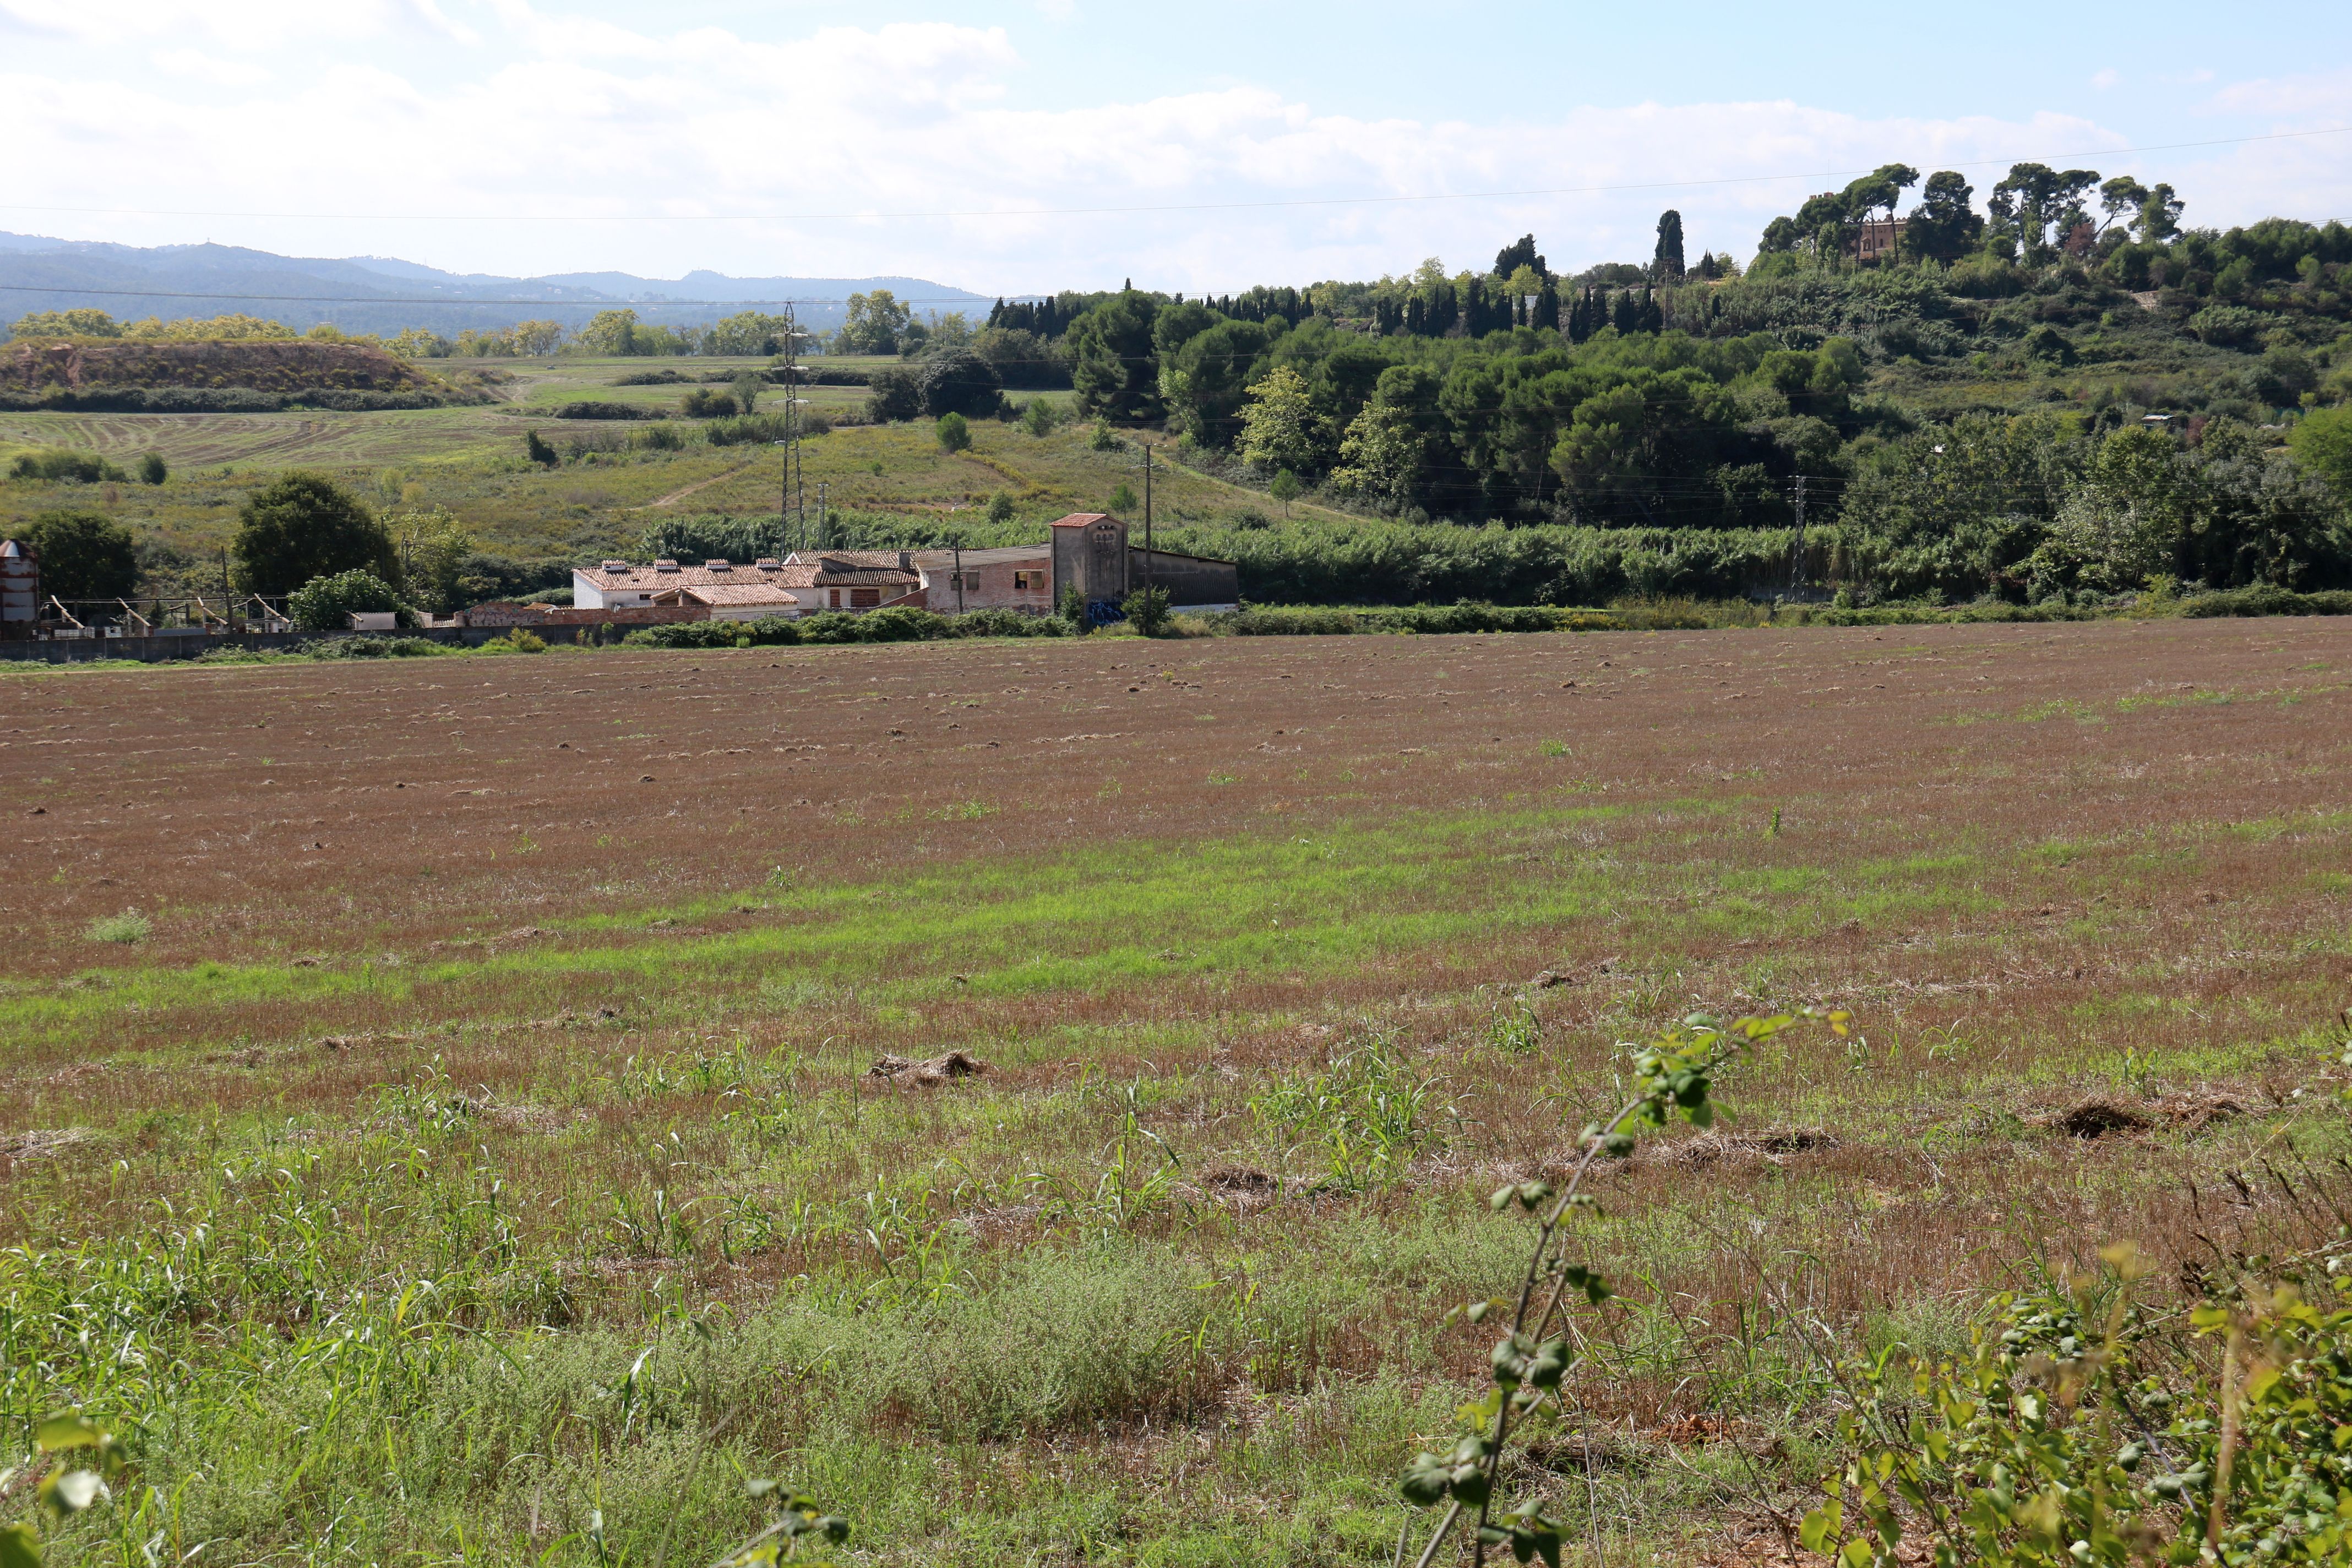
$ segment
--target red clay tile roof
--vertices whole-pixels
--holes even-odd
[[[784,585],[761,582],[690,586],[663,593],[660,599],[709,605],[733,605],[772,604],[781,606],[794,604],[794,598]]]
[[[650,565],[633,565],[623,571],[576,569],[575,576],[584,578],[602,591],[664,591],[683,587],[743,583],[772,583],[782,574],[780,571],[744,564],[732,564],[718,570],[709,566],[681,566],[677,570],[657,572]]]

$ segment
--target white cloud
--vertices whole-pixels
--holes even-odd
[[[359,39],[417,24],[453,37],[471,38],[470,31],[449,20],[436,0],[0,0],[0,20],[29,32],[110,46],[154,40],[179,34],[200,33],[226,47],[241,49],[266,49],[298,38]]]
[[[751,41],[714,27],[651,34],[509,0],[484,0],[484,47],[458,56],[436,48],[430,78],[397,52],[341,48],[279,71],[278,89],[224,104],[123,83],[101,64],[0,75],[0,134],[13,149],[15,201],[83,206],[89,188],[120,193],[122,206],[257,214],[461,215],[488,221],[62,216],[0,208],[0,225],[150,243],[205,237],[303,253],[429,254],[460,269],[528,273],[613,267],[662,277],[705,266],[737,274],[908,272],[992,291],[1136,281],[1196,291],[1402,270],[1434,250],[1461,266],[1531,228],[1556,266],[1646,256],[1659,209],[1679,208],[1692,246],[1747,251],[1769,217],[1883,162],[1962,167],[1983,191],[2013,158],[2093,164],[2125,139],[2081,118],[1868,119],[1785,100],[1564,109],[1541,119],[1474,123],[1334,116],[1257,85],[1042,110],[1006,102],[1020,59],[1003,30],[935,23],[824,27],[786,43]],[[103,0],[75,14],[173,18],[157,27],[199,27],[194,7],[161,0]],[[1566,194],[1340,205],[1264,203],[1563,188]],[[353,0],[377,27],[433,26],[418,1]],[[247,24],[293,28],[293,7],[256,0]],[[193,75],[212,57],[187,48],[172,58]],[[0,0],[11,15],[66,0]],[[2227,199],[2184,184],[2192,204]],[[1038,209],[1190,208],[1043,214]]]
[[[2111,89],[2119,84],[2121,80],[2120,73],[2113,68],[2107,68],[2095,72],[2090,79],[2091,85],[2095,89],[2102,90]]]
[[[2204,106],[2210,111],[2278,117],[2316,116],[2326,124],[2346,124],[2348,107],[2352,107],[2352,67],[2327,71],[2313,72],[2232,84],[2211,95]]]
[[[224,59],[194,48],[152,50],[149,58],[162,71],[225,87],[248,87],[270,79],[274,73],[265,68],[247,62]]]

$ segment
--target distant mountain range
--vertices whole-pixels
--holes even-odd
[[[649,323],[703,324],[748,308],[777,312],[784,300],[795,301],[804,325],[827,331],[844,320],[847,295],[882,288],[929,310],[990,305],[990,298],[917,278],[735,278],[699,268],[676,280],[646,279],[620,272],[583,272],[525,279],[452,273],[393,258],[304,258],[214,244],[144,247],[0,233],[0,324],[37,311],[93,307],[123,320],[243,313],[277,320],[300,331],[325,321],[347,331],[393,333],[411,325],[453,334],[465,327],[495,328],[530,319],[550,319],[578,327],[598,310],[626,305]]]

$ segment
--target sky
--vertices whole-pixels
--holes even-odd
[[[462,272],[914,276],[991,294],[1138,285],[1193,294],[1409,271],[1425,257],[1485,268],[1501,246],[1529,231],[1555,269],[1648,258],[1660,209],[1681,211],[1689,247],[1748,255],[1769,217],[1884,162],[1961,170],[1983,195],[2016,159],[2171,182],[2189,202],[2184,222],[2225,226],[2273,215],[2352,220],[2352,6],[2287,0],[2244,26],[2213,6],[2150,0],[2122,9],[1986,1],[1967,8],[1683,0],[1676,6],[1193,1],[1179,7],[1050,0],[992,6],[710,0],[0,0],[0,230],[147,245],[220,241],[295,255],[388,255]]]

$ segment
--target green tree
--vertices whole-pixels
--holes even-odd
[[[629,356],[641,352],[636,340],[640,331],[636,311],[627,309],[598,310],[574,338],[574,346],[583,353],[598,356]]]
[[[2180,232],[2179,222],[2184,205],[2168,184],[2159,184],[2149,188],[2141,205],[2135,225],[2137,238],[2143,243],[2159,243],[2177,237]]]
[[[1296,370],[1281,365],[1247,389],[1251,401],[1242,411],[1239,449],[1244,459],[1263,469],[1314,470],[1319,467],[1326,445],[1326,430],[1314,407],[1307,382]]]
[[[1919,205],[1909,216],[1903,240],[1905,254],[1913,260],[1955,261],[1977,249],[1982,238],[1983,219],[1971,209],[1972,187],[1959,173],[1941,171],[1927,176]]]
[[[1240,429],[1240,416],[1251,380],[1261,372],[1270,340],[1265,326],[1256,322],[1229,320],[1217,321],[1181,343],[1171,358],[1163,356],[1160,388],[1169,409],[1199,446],[1230,447]]]
[[[152,486],[159,486],[166,482],[169,473],[165,459],[159,454],[152,451],[142,455],[137,465],[137,473],[141,482]]]
[[[1442,382],[1434,371],[1420,365],[1398,365],[1382,372],[1371,399],[1349,426],[1331,480],[1335,489],[1400,511],[1423,501],[1429,472],[1444,455],[1445,423],[1439,403]]]
[[[845,323],[835,333],[832,347],[834,353],[877,355],[898,353],[901,339],[912,322],[911,309],[898,300],[891,290],[879,289],[867,292],[853,293],[849,298]]]
[[[116,338],[121,334],[121,328],[107,311],[87,309],[75,309],[62,311],[45,311],[27,314],[14,322],[12,336],[17,339],[53,337],[84,337]]]
[[[1551,275],[1544,257],[1537,251],[1535,237],[1530,232],[1498,252],[1493,271],[1495,277],[1508,279],[1523,267],[1532,269],[1540,279],[1549,279]],[[1443,269],[1433,258],[1423,264],[1424,270],[1435,267],[1439,277],[1444,277]]]
[[[2046,261],[2074,222],[2080,220],[2081,198],[2099,183],[2097,172],[2077,168],[2061,173],[2037,163],[2013,164],[2007,175],[1996,184],[1989,204],[1996,234],[2015,239],[2021,258],[2030,264]]]
[[[1072,323],[1064,342],[1072,362],[1072,380],[1080,414],[1131,422],[1157,419],[1165,412],[1159,384],[1160,363],[1152,332],[1160,305],[1150,296],[1128,289],[1082,313]]]
[[[1286,521],[1290,515],[1291,504],[1302,491],[1303,486],[1297,474],[1285,468],[1276,474],[1269,485],[1269,495],[1283,504]]]
[[[2286,445],[2298,466],[2323,478],[2347,504],[2352,504],[2352,405],[2307,413],[2288,434]]]
[[[918,363],[925,412],[937,417],[954,413],[971,420],[994,415],[1002,396],[1003,379],[992,364],[967,347],[950,346],[932,353]]]
[[[560,457],[555,448],[543,438],[536,428],[526,431],[526,455],[529,461],[541,466],[553,468],[560,463]]]
[[[369,571],[396,585],[401,577],[390,533],[358,499],[322,474],[292,470],[249,496],[241,509],[233,547],[238,585],[246,591],[272,595],[289,593],[313,579],[355,570]]]
[[[721,320],[705,333],[701,351],[707,354],[740,356],[775,354],[783,352],[790,342],[791,330],[788,318],[749,310]]]
[[[128,596],[136,591],[140,572],[134,539],[127,528],[102,513],[83,510],[57,510],[36,514],[20,537],[37,553],[42,593],[70,603],[79,600],[103,601]]]
[[[345,630],[350,626],[349,616],[357,613],[399,613],[404,609],[394,588],[380,577],[363,569],[312,578],[289,596],[289,615],[298,628],[309,631]]]
[[[1020,422],[1023,429],[1034,437],[1042,437],[1051,433],[1056,423],[1053,408],[1049,402],[1042,396],[1029,398],[1024,405]]]
[[[2129,175],[2120,175],[2106,180],[2099,188],[2099,204],[2105,221],[2100,225],[2099,233],[2102,237],[2109,230],[2128,224],[2145,205],[2148,196],[2147,189]]]
[[[950,412],[940,416],[937,422],[936,432],[938,442],[942,450],[949,453],[958,453],[968,449],[972,443],[968,423],[962,414]]]
[[[475,550],[475,541],[460,521],[444,507],[436,506],[426,510],[408,510],[394,514],[385,521],[404,569],[404,579],[421,605],[436,614],[450,614],[471,601],[460,584],[464,568]]]
[[[566,330],[560,322],[550,320],[533,320],[518,323],[506,333],[515,353],[525,356],[545,356],[554,354],[565,338]]]
[[[911,367],[893,364],[876,371],[869,379],[867,410],[869,418],[877,424],[905,422],[920,416],[923,411],[922,391],[918,374]]]
[[[1661,215],[1657,226],[1657,237],[1653,266],[1654,274],[1660,280],[1680,280],[1685,272],[1683,223],[1678,210],[1669,209]]]
[[[402,357],[413,360],[423,358],[446,358],[453,353],[456,345],[449,339],[429,330],[410,326],[384,343],[387,350]]]

